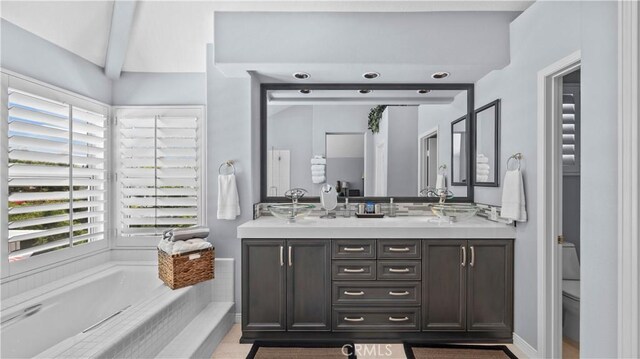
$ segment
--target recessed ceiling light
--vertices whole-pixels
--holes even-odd
[[[299,90],[300,93],[305,94],[310,94],[311,92],[311,90],[309,89],[303,89]]]
[[[380,76],[381,75],[377,72],[367,72],[362,75],[365,79],[374,79]]]
[[[434,79],[442,79],[447,77],[451,74],[447,72],[436,72],[431,75],[431,77]]]
[[[416,91],[418,92],[416,93],[421,94],[426,94],[432,91],[430,90],[424,89],[420,89]]]
[[[372,92],[372,90],[366,89],[361,89],[357,91],[361,94],[368,94]]]
[[[309,74],[305,72],[297,72],[293,74],[293,76],[294,78],[302,80],[310,78],[310,74]]]

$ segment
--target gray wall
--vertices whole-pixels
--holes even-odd
[[[537,210],[537,72],[580,49],[582,56],[582,140],[586,145],[582,148],[581,207],[582,211],[581,234],[581,357],[616,357],[617,289],[616,196],[611,194],[616,192],[617,151],[616,142],[617,85],[615,73],[617,73],[617,4],[613,2],[536,2],[511,24],[511,63],[502,70],[493,72],[476,82],[476,104],[483,104],[498,98],[502,99],[501,156],[501,176],[504,176],[506,159],[515,152],[524,153],[523,170],[529,222],[518,224],[515,245],[515,332],[533,346],[537,347],[537,288],[534,284],[537,280]],[[476,202],[500,205],[501,188],[477,188],[475,192]]]
[[[0,18],[0,67],[79,94],[89,97],[107,104],[112,104],[112,81],[105,76],[102,68],[68,51],[5,20]]]
[[[349,182],[349,189],[356,189],[360,190],[360,195],[363,195],[364,187],[363,183],[364,167],[364,163],[365,159],[361,157],[344,157],[342,158],[327,158],[327,166],[326,170],[327,182],[333,186],[335,186],[337,180],[345,181]]]
[[[310,166],[310,160],[313,156],[311,143],[312,139],[313,117],[313,106],[291,106],[268,117],[267,134],[267,143],[270,149],[273,146],[277,150],[290,150],[290,183],[291,187],[300,187],[309,190],[313,187]]]
[[[206,92],[207,81],[206,73],[142,73],[122,72],[121,77],[117,80],[113,81],[112,100],[112,105],[203,105],[207,103]]]
[[[387,196],[418,196],[418,139],[415,137],[418,130],[418,106],[389,106],[386,110],[388,114],[388,166],[387,168],[388,186]]]

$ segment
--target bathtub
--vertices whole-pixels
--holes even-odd
[[[92,269],[3,301],[0,317],[2,322],[0,333],[2,345],[0,354],[1,358],[62,357],[70,358],[105,357],[153,357],[199,313],[211,300],[211,281],[173,291],[164,285],[157,277],[157,268],[155,263],[136,265],[112,262]]]

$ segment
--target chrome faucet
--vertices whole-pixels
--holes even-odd
[[[447,199],[450,199],[454,197],[453,193],[446,188],[439,188],[427,187],[419,192],[420,197],[421,196],[430,197],[437,197],[439,198],[439,202],[440,204],[444,204]]]
[[[294,188],[287,190],[284,194],[285,197],[291,199],[293,204],[297,204],[299,199],[303,197],[304,197],[304,195],[308,193],[308,191],[302,188]]]

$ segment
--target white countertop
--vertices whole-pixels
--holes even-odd
[[[497,238],[504,239],[515,238],[515,226],[493,222],[479,217],[475,217],[459,223],[438,223],[429,220],[435,217],[417,216],[409,216],[387,217],[379,219],[361,219],[353,217],[347,218],[324,219],[317,217],[308,217],[291,224],[271,216],[264,216],[240,225],[237,230],[237,238],[406,238],[451,238],[474,239],[488,239]]]

